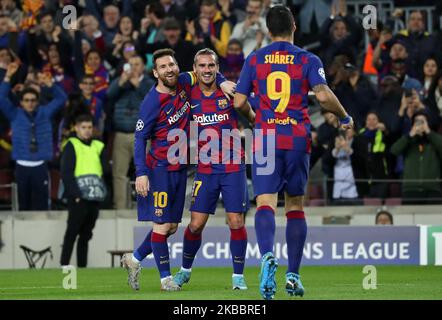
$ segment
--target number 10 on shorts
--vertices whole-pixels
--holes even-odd
[[[165,208],[167,205],[168,196],[166,192],[161,192],[155,191],[154,193],[153,191],[154,203],[154,207],[159,208]]]

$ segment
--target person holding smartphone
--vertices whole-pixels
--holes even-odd
[[[428,116],[425,111],[419,110],[412,116],[412,126],[409,134],[403,136],[391,147],[391,151],[395,156],[404,155],[404,164],[402,192],[405,199],[404,203],[411,204],[417,204],[440,203],[442,199],[441,186],[440,182],[435,179],[441,179],[442,147],[442,135],[435,132],[430,129]]]

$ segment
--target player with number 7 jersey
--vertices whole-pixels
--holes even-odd
[[[304,288],[300,280],[299,269],[307,232],[303,206],[303,197],[308,177],[309,163],[311,148],[310,119],[308,113],[308,92],[312,88],[323,107],[336,114],[343,124],[351,126],[352,120],[327,86],[324,69],[319,58],[313,54],[294,45],[294,32],[296,27],[293,15],[288,7],[278,5],[272,7],[267,14],[266,23],[272,40],[271,44],[249,55],[245,62],[238,81],[234,104],[241,113],[248,114],[246,102],[252,91],[256,98],[255,112],[254,151],[252,166],[252,177],[257,206],[255,218],[255,230],[260,251],[262,256],[260,280],[260,292],[264,299],[273,299],[276,291],[275,273],[278,265],[273,253],[273,248],[275,233],[275,219],[274,214],[277,207],[278,192],[285,191],[285,210],[287,218],[286,231],[288,266],[285,289],[289,295],[304,295]],[[269,161],[273,161],[273,166],[261,161],[256,156],[258,150],[267,155]],[[259,170],[271,167],[275,170]],[[268,142],[273,139],[274,144]]]

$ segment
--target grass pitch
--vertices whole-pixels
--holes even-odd
[[[258,290],[258,281],[259,267],[246,267],[245,276],[249,289],[245,291],[232,291],[231,286],[231,268],[193,268],[191,281],[183,287],[182,291],[169,293],[160,291],[159,276],[156,269],[150,268],[142,270],[140,278],[140,290],[135,292],[127,285],[127,273],[123,268],[108,269],[77,269],[77,290],[66,290],[62,288],[63,279],[66,275],[59,269],[27,270],[0,270],[0,299],[107,299],[186,300],[261,300]],[[378,299],[382,300],[391,299],[442,299],[442,267],[428,266],[377,266],[377,290],[364,290],[362,284],[365,276],[362,272],[362,266],[306,266],[301,269],[302,280],[306,290],[304,298],[291,298],[285,293],[284,286],[286,266],[280,266],[277,273],[278,290],[275,299]]]

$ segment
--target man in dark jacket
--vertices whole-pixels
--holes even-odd
[[[433,54],[437,53],[437,44],[435,38],[427,32],[425,30],[424,18],[422,12],[418,11],[413,11],[410,15],[407,22],[407,29],[398,32],[398,38],[402,39],[408,52],[407,67],[409,75],[414,78],[419,78],[422,72],[423,65],[426,59]]]
[[[53,100],[44,106],[39,106],[39,93],[31,88],[24,89],[21,93],[20,104],[22,108],[17,108],[8,98],[10,90],[10,80],[19,67],[16,63],[10,63],[5,76],[0,86],[0,110],[4,114],[11,124],[12,132],[12,157],[16,162],[16,168],[15,177],[18,189],[19,210],[47,210],[49,203],[48,169],[47,162],[53,158],[52,129],[51,120],[55,113],[63,107],[68,98],[61,88],[53,84],[53,80],[45,74],[39,74],[39,83],[52,90]]]
[[[69,139],[64,149],[61,160],[61,174],[66,196],[68,200],[68,214],[67,229],[64,238],[62,253],[60,262],[62,266],[69,265],[70,260],[75,240],[79,235],[77,246],[77,263],[78,267],[86,267],[87,263],[88,242],[92,237],[92,231],[99,213],[99,203],[105,199],[106,191],[102,178],[106,162],[105,161],[104,144],[100,141],[93,138],[93,117],[89,114],[78,115],[75,121],[75,128],[76,136]]]
[[[403,154],[405,159],[404,160],[403,186],[402,190],[404,198],[408,198],[407,203],[429,203],[421,199],[441,199],[442,195],[440,182],[430,180],[441,179],[442,147],[442,136],[430,130],[428,123],[428,115],[423,111],[417,111],[413,117],[413,126],[408,135],[403,135],[391,148],[391,152],[396,156]],[[426,181],[416,181],[417,180],[428,180]],[[415,181],[407,181],[411,179]]]
[[[115,134],[113,145],[113,168],[112,166],[114,193],[114,204],[116,209],[123,209],[127,207],[127,173],[133,157],[134,134],[133,134],[138,117],[139,107],[143,99],[154,83],[155,82],[144,73],[144,60],[139,56],[135,56],[130,59],[125,71],[118,78],[113,81],[108,89],[107,95],[112,106],[114,106],[113,119],[113,126]]]

